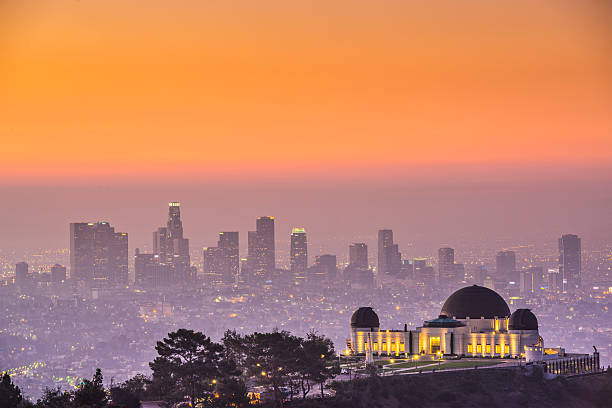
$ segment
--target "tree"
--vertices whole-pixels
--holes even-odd
[[[67,391],[63,391],[59,388],[52,389],[46,388],[42,398],[38,400],[35,406],[37,408],[64,408],[69,407],[72,401],[72,396]]]
[[[129,389],[122,386],[114,387],[110,389],[111,396],[112,402],[113,407],[124,408],[141,408],[141,404],[140,399],[136,394]]]
[[[310,383],[320,384],[321,397],[323,398],[324,394],[324,385],[327,380],[333,378],[341,371],[337,360],[333,342],[324,336],[320,336],[316,332],[312,331],[307,334],[306,338],[302,340],[300,349],[298,354],[299,358],[299,370],[302,380],[302,385],[303,397],[304,399],[310,390]]]
[[[104,408],[107,404],[107,395],[103,386],[103,377],[100,369],[98,367],[91,381],[85,379],[74,393],[73,402],[73,406],[77,408]]]
[[[156,349],[159,355],[150,365],[153,372],[153,382],[159,381],[163,384],[162,389],[173,385],[176,391],[172,393],[174,397],[183,395],[188,397],[193,406],[197,399],[212,391],[213,380],[220,376],[219,364],[223,357],[223,346],[213,342],[203,333],[185,329],[180,329],[175,332],[169,333],[167,338],[157,342]]]
[[[122,383],[120,387],[129,391],[134,394],[140,399],[144,397],[147,392],[147,389],[151,382],[150,378],[143,374],[138,374],[133,377],[129,379]]]
[[[21,406],[23,399],[20,388],[13,383],[8,373],[4,373],[0,381],[0,407],[7,408],[16,408]]]
[[[275,404],[282,407],[283,395],[283,388],[296,372],[297,357],[295,352],[300,346],[300,339],[285,331],[275,331],[268,333],[255,333],[242,337],[233,332],[227,332],[224,338],[224,344],[231,354],[236,357],[248,376],[254,379],[258,383],[273,391]]]

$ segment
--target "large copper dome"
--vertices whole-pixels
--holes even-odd
[[[483,317],[487,319],[506,317],[510,316],[510,311],[508,306],[504,299],[494,291],[485,287],[474,285],[460,289],[455,292],[447,299],[442,308],[440,314],[453,318],[462,319],[470,318],[471,319],[479,319]]]

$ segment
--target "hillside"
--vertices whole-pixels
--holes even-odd
[[[612,373],[584,377],[545,379],[540,371],[497,369],[480,369],[430,374],[367,378],[335,384],[336,396],[325,400],[313,400],[294,402],[291,407],[365,408],[444,407],[475,407],[482,408],[505,407],[549,407],[553,408],[564,407],[581,408],[610,407],[612,399]]]

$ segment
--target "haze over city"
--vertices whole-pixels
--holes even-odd
[[[371,407],[377,400],[366,392],[387,374],[404,377],[404,386],[382,385],[399,405],[446,406],[460,400],[464,389],[446,388],[447,398],[428,400],[399,389],[437,387],[436,374],[471,383],[485,381],[463,369],[490,368],[490,389],[501,387],[506,374],[533,387],[533,400],[499,400],[500,405],[552,404],[550,395],[594,407],[608,397],[605,367],[612,362],[612,234],[612,5],[606,0],[510,1],[349,0],[290,2],[277,0],[225,2],[134,0],[28,2],[9,0],[0,4],[0,271],[0,406],[49,408],[51,398],[79,408],[98,391],[98,407],[171,407],[242,406],[252,403],[297,406],[299,397],[339,407],[349,399]],[[190,339],[215,355],[185,387],[184,366],[164,366],[173,338]],[[298,361],[287,362],[285,352],[267,369],[257,352],[265,342],[300,351]],[[576,393],[557,384],[575,376]],[[47,387],[65,390],[53,396]]]

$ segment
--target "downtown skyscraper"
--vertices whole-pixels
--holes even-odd
[[[297,227],[292,229],[292,232],[290,238],[290,268],[292,273],[304,273],[308,267],[307,235],[305,229]]]
[[[256,219],[256,230],[248,232],[248,259],[247,263],[250,275],[253,277],[266,278],[275,268],[275,236],[274,217],[263,216]]]
[[[563,284],[563,291],[572,292],[581,287],[581,240],[577,235],[569,234],[565,234],[558,240],[559,254],[559,272],[561,276]]]
[[[158,255],[160,264],[168,267],[171,281],[177,283],[184,283],[191,280],[191,266],[189,248],[189,240],[184,237],[179,202],[169,202],[169,208],[168,219],[166,227],[161,227],[153,233],[153,253]]]
[[[496,271],[497,279],[500,279],[506,282],[513,282],[518,285],[519,283],[519,274],[517,270],[516,263],[516,255],[514,251],[506,250],[502,250],[497,253],[496,258]]]
[[[393,231],[389,229],[378,230],[378,267],[377,272],[379,276],[386,274],[396,275],[400,273],[401,269],[401,254],[398,249],[398,245],[393,242]]]
[[[449,247],[443,247],[438,249],[438,283],[447,285],[451,284],[456,283],[457,279],[457,271],[455,263],[455,256],[454,249]]]
[[[21,287],[27,286],[30,280],[29,266],[26,262],[22,261],[23,262],[18,262],[15,266],[15,284]]]
[[[216,247],[207,247],[203,248],[203,271],[206,279],[209,283],[218,284],[233,284],[238,276],[239,270],[239,232],[220,232],[218,241]]]
[[[344,270],[344,280],[349,284],[352,289],[360,290],[371,290],[374,286],[374,276],[372,270],[369,266],[368,251],[368,246],[364,243],[354,243],[349,246],[349,265]]]
[[[116,284],[128,284],[128,234],[116,231],[108,222],[98,222],[94,223],[70,223],[70,278],[79,281],[83,281],[89,284],[99,285]]]
[[[368,246],[364,243],[354,243],[349,246],[349,266],[353,268],[365,269],[369,269],[368,252]]]

